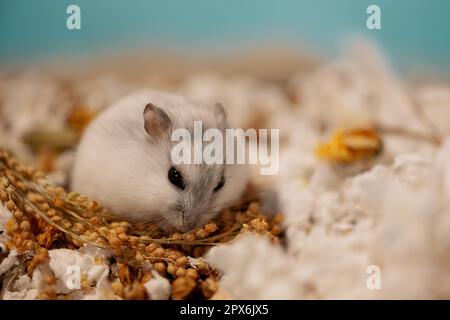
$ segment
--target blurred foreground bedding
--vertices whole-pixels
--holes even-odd
[[[356,46],[335,61],[321,61],[304,57],[297,59],[243,59],[227,66],[193,67],[180,61],[117,70],[114,64],[101,68],[88,65],[69,75],[60,72],[37,70],[0,72],[0,147],[14,154],[16,160],[2,151],[0,174],[2,204],[0,215],[0,275],[2,299],[184,299],[194,298],[241,299],[450,298],[450,138],[450,86],[431,83],[410,83],[394,74],[376,50],[366,46]],[[242,208],[229,208],[219,219],[188,235],[172,235],[161,243],[145,235],[146,228],[101,218],[92,220],[101,209],[100,205],[67,189],[76,144],[85,127],[98,113],[124,94],[143,87],[150,87],[177,92],[210,105],[220,101],[226,109],[233,126],[243,128],[280,128],[280,173],[270,177],[259,176],[256,169],[252,181],[252,198]],[[71,287],[69,266],[80,266],[81,286]],[[381,285],[374,289],[372,279],[379,279]],[[79,221],[73,221],[73,212],[77,213]]]

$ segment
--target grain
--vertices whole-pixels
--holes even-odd
[[[172,284],[172,298],[175,300],[180,300],[186,298],[193,290],[196,286],[196,281],[189,277],[180,277],[176,279],[175,279],[173,283]]]

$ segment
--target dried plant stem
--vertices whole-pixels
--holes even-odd
[[[224,210],[217,219],[184,234],[176,233],[167,237],[158,229],[155,223],[135,223],[121,220],[96,203],[75,192],[70,193],[49,183],[42,174],[31,168],[24,168],[8,153],[0,148],[0,191],[1,201],[13,215],[8,232],[12,240],[9,246],[14,247],[20,252],[30,252],[35,256],[20,264],[26,267],[21,269],[31,274],[36,265],[48,259],[47,249],[60,248],[77,248],[88,244],[111,251],[120,270],[117,277],[127,291],[126,299],[136,296],[129,294],[129,290],[142,298],[142,284],[135,284],[142,276],[143,263],[147,260],[155,270],[173,283],[173,297],[186,297],[196,287],[203,289],[205,281],[214,285],[204,292],[206,298],[217,289],[216,280],[219,273],[203,262],[198,265],[189,265],[188,256],[200,257],[212,246],[228,243],[243,232],[251,231],[268,236],[275,241],[277,235],[272,233],[271,226],[261,212],[257,201],[242,201],[240,205]]]

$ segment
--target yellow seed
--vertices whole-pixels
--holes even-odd
[[[198,270],[207,270],[209,269],[207,264],[205,262],[201,261],[200,260],[197,264],[196,262],[196,266]]]
[[[15,238],[15,247],[19,247],[18,248],[22,246],[22,240],[21,238],[17,238],[16,240]]]
[[[172,298],[175,299],[183,299],[187,297],[192,291],[196,286],[196,282],[191,278],[187,277],[177,277],[172,284]]]
[[[137,282],[133,282],[130,286],[125,287],[123,296],[125,300],[143,300],[147,298],[147,294],[145,289],[143,285],[141,283]]]
[[[177,258],[179,258],[185,255],[184,253],[178,250],[173,250],[173,252],[172,250],[173,254],[177,256]]]
[[[105,245],[107,244],[107,242],[105,238],[98,238],[97,241],[98,244]]]
[[[97,209],[99,206],[97,202],[93,201],[89,202],[88,206],[88,210],[92,210],[92,211]]]
[[[79,195],[79,193],[75,192],[71,191],[73,192],[71,192],[67,195],[67,199],[70,201],[73,201],[77,199]]]
[[[180,267],[178,269],[177,267],[176,274],[175,272],[176,277],[181,277],[185,276],[186,272],[186,270],[184,268]]]
[[[178,232],[176,232],[172,234],[171,238],[176,239],[180,239],[182,236],[182,234]]]
[[[186,270],[186,276],[191,278],[195,280],[199,277],[199,276],[198,272],[194,269],[192,268],[190,268]]]
[[[89,221],[92,225],[97,226],[98,226],[102,223],[101,222],[99,218],[95,216],[95,217],[90,218]]]
[[[167,249],[166,251],[166,256],[168,259],[175,260],[179,257],[178,256],[172,252],[168,253],[167,254]]]
[[[6,192],[10,195],[14,193],[16,191],[15,187],[14,187],[11,185],[6,188]]]
[[[96,265],[100,265],[104,263],[105,263],[105,261],[104,257],[100,256],[96,256],[94,260],[94,261]]]
[[[22,221],[20,225],[20,227],[21,229],[26,231],[30,230],[31,226],[29,222],[26,220],[24,221]]]
[[[4,188],[5,186],[5,188],[9,186],[9,180],[5,177],[1,177],[0,179],[0,183]]]
[[[120,245],[121,243],[120,239],[116,236],[111,236],[108,240],[111,245],[116,246]]]
[[[44,196],[43,196],[40,194],[34,194],[35,201],[39,203],[42,202],[46,201],[45,200]]]
[[[15,203],[11,200],[7,201],[5,205],[6,209],[12,212],[16,207]]]
[[[277,213],[274,217],[273,219],[273,223],[276,224],[281,224],[279,223],[283,222],[284,218],[284,215],[281,213]]]
[[[33,257],[33,263],[34,261],[36,265],[39,264],[40,264],[46,261],[48,257],[48,250],[44,248],[40,248],[38,253]]]
[[[65,196],[66,194],[66,192],[64,188],[60,187],[56,187],[55,189],[55,193],[60,196]]]
[[[144,257],[141,255],[143,254],[137,253],[135,257],[137,262],[142,263],[144,262]]]
[[[208,236],[208,232],[207,234],[206,230],[202,229],[200,229],[196,231],[195,234],[198,239],[202,239],[207,237]]]
[[[50,217],[52,217],[56,215],[56,211],[53,209],[51,209],[47,211],[47,215]]]
[[[177,271],[177,267],[172,263],[169,263],[167,267],[167,272],[170,274],[175,275],[176,271]]]
[[[18,228],[18,226],[16,222],[12,219],[9,219],[7,222],[6,226],[6,230],[11,234],[16,232]]]
[[[22,211],[18,210],[14,210],[16,211],[13,213],[14,218],[17,220],[22,220],[24,216]]]
[[[166,270],[166,265],[162,262],[158,262],[153,265],[153,267],[154,269],[161,274],[164,274]]]
[[[26,186],[23,182],[19,181],[16,183],[16,187],[20,190],[24,192],[27,190]]]
[[[24,243],[24,245],[25,249],[29,251],[33,250],[34,246],[33,242],[30,240],[26,240]]]
[[[139,239],[138,237],[134,236],[130,236],[129,239],[130,244],[132,245],[136,245],[138,243]]]
[[[176,261],[177,265],[181,267],[187,266],[186,265],[188,261],[186,257],[184,256],[179,258]]]
[[[63,219],[61,223],[62,227],[65,227],[63,228],[68,229],[72,227],[72,223],[68,220],[67,219]]]
[[[153,243],[150,244],[146,247],[146,251],[150,253],[151,253],[156,249],[160,247],[160,245]]]
[[[5,201],[8,199],[8,196],[5,190],[1,189],[0,190],[0,200]]]
[[[99,228],[99,231],[102,232],[100,233],[105,235],[108,234],[110,230],[105,226],[103,226]]]
[[[249,205],[248,209],[251,213],[255,214],[259,212],[260,211],[260,207],[258,202],[253,202]]]
[[[113,222],[109,225],[113,228],[115,228],[121,225],[120,224],[119,222]]]
[[[131,283],[131,279],[130,272],[128,265],[124,264],[118,264],[119,268],[118,274],[119,278],[123,285],[124,284],[129,284]]]
[[[203,294],[205,298],[209,299],[218,289],[218,284],[216,280],[211,277],[208,277],[206,280],[201,283],[201,289]]]
[[[141,241],[142,241],[146,242],[151,241],[151,237],[148,236],[148,235],[144,235],[139,237]]]
[[[120,222],[120,226],[124,227],[125,228],[129,228],[130,226],[131,225],[127,222],[125,221],[121,221],[123,222]]]
[[[242,223],[248,220],[248,218],[243,214],[238,214],[235,216],[235,220],[240,223]],[[250,212],[249,214],[251,214]]]
[[[64,204],[63,200],[62,200],[58,198],[54,198],[53,200],[53,204],[57,207],[63,207],[64,205]]]
[[[51,285],[55,284],[57,279],[53,276],[49,276],[51,275],[45,277],[45,282],[47,285]]]
[[[6,176],[10,182],[15,183],[16,181],[16,179],[12,172],[8,170],[8,171],[5,172]]]
[[[76,224],[75,222],[73,229],[76,233],[81,234],[79,233],[84,233],[86,230],[83,224],[78,222]]]
[[[25,231],[21,233],[21,237],[25,239],[31,239],[32,237],[32,233],[29,231]]]
[[[163,248],[159,247],[160,248],[156,248],[152,253],[152,255],[157,256],[155,257],[160,257],[164,255],[165,251]]]
[[[121,234],[125,232],[125,228],[121,226],[119,226],[115,228],[115,232],[118,234]]]
[[[98,239],[99,235],[97,232],[93,232],[88,238],[89,241],[94,242]]]
[[[208,233],[212,233],[218,230],[218,227],[216,223],[209,223],[205,225],[204,230]]]
[[[185,235],[185,240],[190,241],[195,241],[196,239],[195,235],[191,232],[187,233]]]
[[[10,167],[14,167],[17,166],[18,162],[16,158],[10,158],[9,160],[8,158],[9,165]]]
[[[280,226],[278,225],[274,225],[271,230],[271,233],[275,236],[279,236],[277,235],[281,234],[282,230]]]
[[[123,286],[120,281],[114,281],[111,285],[111,287],[113,291],[116,295],[121,296],[123,292],[124,287]]]
[[[77,239],[73,239],[72,241],[74,245],[80,247],[84,246],[84,243],[81,241]]]
[[[85,203],[89,200],[88,199],[86,196],[82,195],[78,195],[77,200],[78,201],[81,203]]]
[[[50,209],[50,207],[48,203],[47,202],[43,202],[39,204],[39,206],[42,210],[46,211]]]
[[[84,232],[84,236],[89,237],[92,233],[92,231],[91,230],[87,230]]]
[[[58,222],[62,220],[63,219],[59,216],[55,215],[56,216],[51,217],[51,220],[54,222]]]
[[[128,235],[124,234],[126,233],[122,233],[118,235],[119,239],[123,241],[128,241],[129,239]]]

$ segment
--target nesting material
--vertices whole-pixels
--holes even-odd
[[[219,101],[226,108],[232,128],[280,128],[280,172],[274,176],[253,175],[252,182],[262,190],[258,195],[262,207],[283,212],[283,216],[266,219],[249,213],[260,212],[259,201],[245,201],[241,208],[231,208],[210,224],[186,234],[161,234],[151,225],[133,225],[104,216],[108,213],[81,195],[53,187],[44,187],[37,172],[32,179],[24,175],[28,169],[16,178],[18,164],[2,166],[0,196],[4,204],[0,209],[0,265],[3,299],[96,299],[139,298],[162,299],[174,298],[311,299],[336,299],[353,298],[410,299],[449,298],[450,204],[450,88],[448,84],[421,80],[409,82],[394,74],[378,51],[367,45],[356,44],[347,48],[342,56],[333,61],[279,69],[279,60],[270,55],[273,66],[254,66],[255,56],[230,71],[195,65],[196,70],[180,68],[181,63],[146,64],[136,60],[137,68],[120,69],[123,60],[97,68],[91,63],[87,69],[56,76],[47,71],[0,73],[0,146],[12,151],[22,161],[48,172],[47,178],[61,187],[67,187],[78,138],[91,119],[125,94],[138,89],[151,87],[179,93],[210,107]],[[69,292],[51,268],[78,261],[80,256],[83,264],[80,288]],[[378,269],[381,273],[381,289],[368,288],[369,272]],[[34,216],[43,211],[50,220]],[[174,64],[179,74],[171,74]],[[152,73],[142,73],[143,65]]]
[[[185,233],[174,233],[167,236],[153,224],[134,224],[128,221],[119,221],[97,203],[78,193],[68,193],[62,188],[54,186],[46,180],[44,175],[32,167],[22,165],[6,151],[0,150],[0,191],[1,201],[5,208],[12,213],[12,217],[7,223],[7,233],[11,238],[6,244],[9,251],[16,250],[21,260],[22,272],[30,277],[39,266],[51,264],[46,276],[49,279],[61,278],[69,265],[64,265],[63,270],[55,273],[54,262],[48,254],[62,249],[78,250],[88,245],[110,251],[113,258],[116,274],[110,273],[111,293],[124,299],[144,299],[149,298],[145,285],[155,277],[151,269],[172,283],[171,298],[176,299],[184,299],[194,295],[205,298],[211,297],[218,288],[219,273],[204,262],[193,265],[189,262],[188,256],[200,258],[207,252],[210,247],[222,243],[226,243],[243,233],[254,232],[268,237],[273,241],[278,241],[280,218],[275,219],[275,224],[265,218],[256,200],[245,201],[237,207],[224,210],[218,218],[195,230]],[[39,292],[38,297],[44,299],[56,299],[68,294],[70,290],[55,291],[53,287],[54,280],[49,280],[44,288]],[[94,289],[93,282],[86,278],[81,278],[81,289],[88,294]],[[97,266],[111,266],[111,261],[99,260]],[[143,265],[149,262],[151,270],[146,271]],[[74,265],[81,265],[77,259]]]

